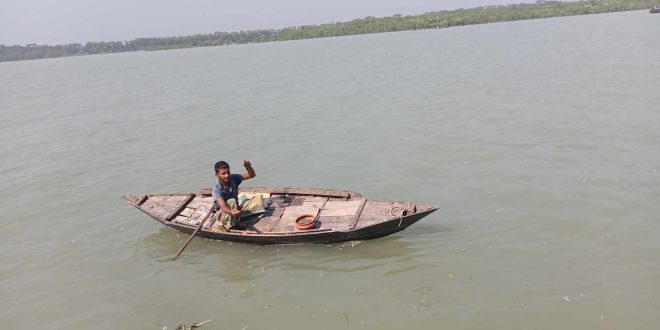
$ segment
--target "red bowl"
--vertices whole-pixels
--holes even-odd
[[[313,228],[316,224],[316,216],[311,214],[306,214],[299,216],[295,221],[295,225],[297,229],[301,230],[305,230]]]

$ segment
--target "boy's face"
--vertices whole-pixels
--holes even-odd
[[[227,184],[231,173],[229,168],[223,168],[216,171],[216,175],[221,182],[225,184]]]

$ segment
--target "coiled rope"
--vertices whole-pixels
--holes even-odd
[[[407,202],[403,204],[396,204],[392,205],[389,209],[385,210],[383,214],[384,218],[394,218],[399,217],[400,219],[398,226],[399,227],[401,226],[404,214],[405,216],[409,210],[410,211],[414,212],[415,208],[414,204],[410,202]]]

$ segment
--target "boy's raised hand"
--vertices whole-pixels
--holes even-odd
[[[254,170],[250,161],[246,160],[244,160],[244,167],[246,168],[247,172],[242,175],[243,179],[245,180],[253,178],[257,175],[256,174]]]

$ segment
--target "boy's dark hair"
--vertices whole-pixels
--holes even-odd
[[[229,164],[227,162],[223,161],[218,161],[214,166],[214,173],[217,173],[220,169],[229,168]]]

